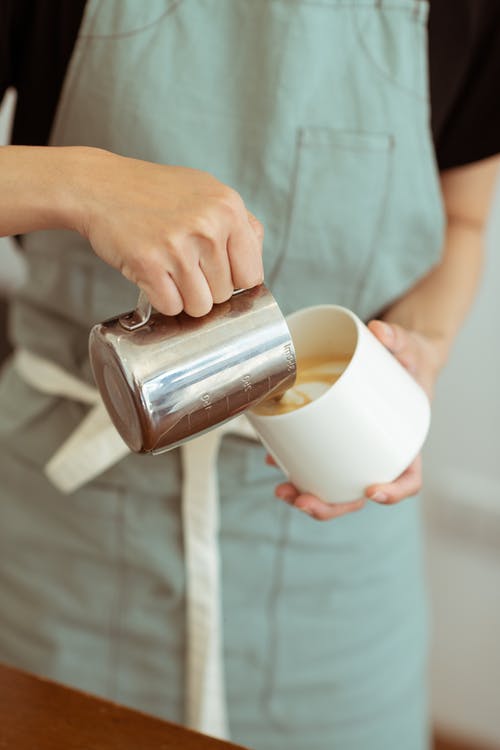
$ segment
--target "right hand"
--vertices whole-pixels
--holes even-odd
[[[80,165],[77,182],[78,215],[74,227],[89,240],[96,254],[144,291],[155,308],[166,315],[174,315],[183,310],[196,318],[209,312],[213,304],[229,299],[235,288],[252,288],[263,281],[262,248],[263,228],[259,221],[247,211],[239,194],[207,173],[184,167],[161,165],[120,156],[98,149],[83,149],[86,155]]]

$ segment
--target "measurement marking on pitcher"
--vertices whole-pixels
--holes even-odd
[[[244,392],[247,393],[252,390],[252,385],[251,378],[249,374],[245,374],[242,378],[242,381]]]
[[[201,396],[201,400],[203,405],[204,410],[208,412],[212,409],[212,404],[211,397],[209,393],[206,393]]]
[[[294,372],[296,369],[296,360],[294,352],[292,346],[289,344],[285,344],[283,348],[284,348],[284,352],[287,363],[287,368],[288,372]]]

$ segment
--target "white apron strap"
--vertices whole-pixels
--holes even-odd
[[[93,405],[100,403],[100,397],[97,389],[66,371],[58,365],[36,354],[24,349],[16,349],[13,358],[14,367],[23,380],[35,390],[39,392]]]
[[[227,723],[223,661],[223,643],[220,582],[220,560],[218,540],[219,526],[219,507],[217,465],[217,458],[222,436],[229,433],[255,438],[253,429],[246,419],[240,417],[181,446],[183,473],[183,525],[188,587],[187,628],[189,646],[187,660],[187,725],[210,735],[225,739],[229,739],[229,729]]]
[[[64,442],[45,466],[45,474],[60,491],[65,494],[70,494],[104,472],[131,452],[120,436],[111,422],[104,405],[100,403],[91,409],[78,426]]]
[[[247,420],[242,416],[180,446],[183,471],[182,501],[187,589],[187,676],[186,711],[188,725],[201,732],[224,739],[229,739],[225,694],[221,619],[220,566],[218,538],[219,524],[219,506],[217,472],[217,458],[222,436],[230,433],[257,440],[256,434]],[[96,389],[67,372],[57,365],[25,350],[18,350],[14,356],[14,364],[20,376],[33,388],[43,393],[63,397],[93,405],[88,414],[47,463],[45,473],[59,491],[68,495],[122,459],[129,451],[112,424]]]
[[[23,380],[36,390],[49,395],[54,395],[91,405],[91,409],[78,426],[51,458],[44,469],[46,475],[61,493],[68,494],[75,491],[116,463],[130,452],[128,448],[110,421],[97,389],[69,373],[56,364],[26,350],[17,350],[14,355],[14,366]]]

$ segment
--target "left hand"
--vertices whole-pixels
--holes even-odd
[[[375,484],[366,488],[364,497],[349,503],[330,504],[311,494],[299,492],[295,486],[288,482],[278,485],[275,492],[277,497],[318,520],[329,520],[359,510],[370,500],[387,505],[391,505],[416,494],[422,486],[422,456],[418,456],[408,468],[394,482],[383,484]],[[397,324],[379,320],[373,320],[368,325],[369,329],[381,342],[416,379],[431,398],[436,378],[443,360],[442,351],[443,343],[440,338],[406,329]],[[269,456],[268,462],[273,463]]]

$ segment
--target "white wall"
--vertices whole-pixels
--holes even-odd
[[[427,524],[429,578],[434,614],[434,646],[432,664],[433,708],[435,719],[439,724],[500,746],[500,334],[500,182],[494,202],[486,242],[486,263],[480,292],[473,309],[456,343],[450,360],[440,379],[433,408],[433,423],[426,449],[425,501]]]

